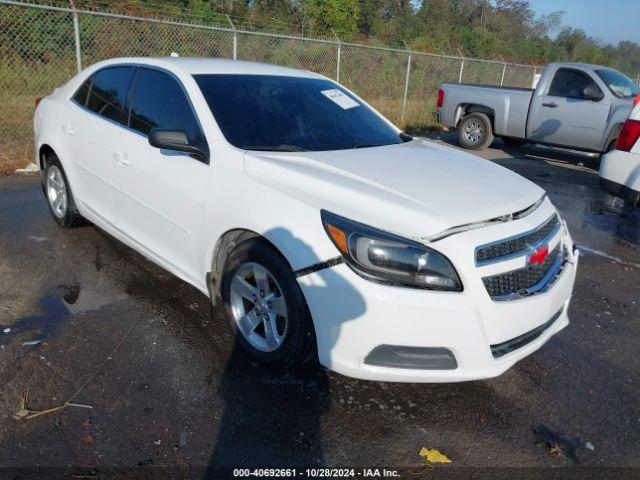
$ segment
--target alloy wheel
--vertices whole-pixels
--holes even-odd
[[[285,340],[289,326],[286,300],[283,295],[283,291],[273,275],[263,266],[254,262],[248,262],[240,265],[233,275],[230,287],[230,297],[233,319],[239,332],[252,347],[264,352],[272,352],[278,349]]]
[[[53,212],[56,217],[61,219],[65,217],[68,206],[68,198],[66,185],[61,171],[57,166],[53,165],[48,168],[47,173],[46,185],[47,197]]]
[[[477,144],[481,141],[484,136],[484,126],[479,121],[475,120],[471,120],[465,124],[463,134],[464,132],[464,137],[469,143],[473,144]]]

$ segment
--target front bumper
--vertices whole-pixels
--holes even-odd
[[[377,284],[361,278],[344,264],[307,275],[298,279],[309,306],[315,324],[320,362],[329,369],[348,376],[368,380],[406,382],[456,382],[494,377],[501,374],[518,361],[537,350],[552,336],[568,325],[567,312],[575,278],[579,254],[575,249],[567,231],[561,238],[569,253],[567,262],[560,275],[549,290],[537,295],[504,302],[492,301],[486,292],[472,286],[461,292],[435,292]],[[368,364],[365,359],[379,345],[443,348],[454,354],[456,369],[395,368]],[[542,329],[535,337],[496,357],[492,351],[492,346],[505,344],[541,327],[555,316],[555,320]]]

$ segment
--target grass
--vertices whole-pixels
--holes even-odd
[[[1,107],[0,112],[0,176],[6,176],[14,173],[15,169],[24,167],[33,161],[33,114],[35,97],[30,95],[22,95],[14,96],[0,95],[0,102]]]

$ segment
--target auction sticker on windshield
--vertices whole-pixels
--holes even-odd
[[[360,104],[348,96],[338,89],[330,89],[321,91],[321,93],[338,105],[344,110],[359,106]]]

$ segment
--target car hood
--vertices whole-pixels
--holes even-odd
[[[245,169],[249,176],[308,204],[387,231],[413,238],[425,238],[455,226],[491,219],[525,209],[537,201],[544,193],[542,189],[519,175],[488,160],[424,140],[414,140],[407,143],[378,147],[334,151],[278,153],[247,152],[245,156]]]

